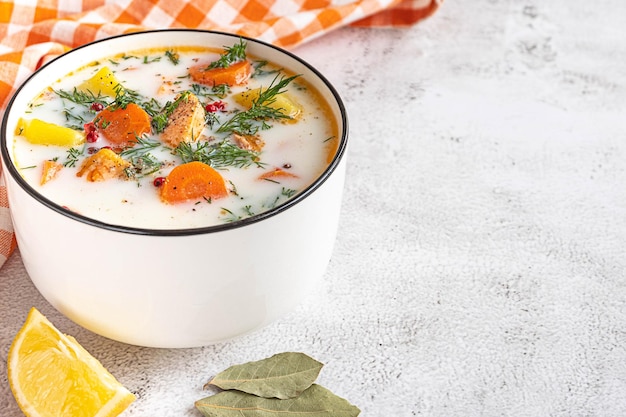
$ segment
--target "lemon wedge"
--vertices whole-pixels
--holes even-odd
[[[108,417],[117,416],[135,400],[135,396],[123,386],[90,354],[72,337],[59,332],[49,320],[36,309],[32,307],[23,326],[16,336],[9,350],[8,363],[8,374],[10,387],[20,408],[27,417]]]

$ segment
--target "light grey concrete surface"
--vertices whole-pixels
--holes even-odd
[[[17,252],[0,271],[0,415],[7,417],[21,416],[5,379],[8,347],[31,306],[36,306],[63,331],[73,335],[139,398],[123,415],[131,417],[200,416],[192,404],[209,393],[202,388],[211,376],[232,364],[255,360],[283,351],[302,351],[325,363],[319,382],[361,408],[363,416],[499,417],[576,416],[618,417],[626,415],[626,5],[622,0],[583,1],[579,0],[477,0],[446,2],[436,16],[414,27],[403,29],[343,28],[293,50],[324,73],[342,95],[348,110],[351,130],[345,199],[334,254],[321,286],[298,310],[260,331],[219,345],[179,350],[140,348],[107,340],[70,323],[43,300],[27,278]]]

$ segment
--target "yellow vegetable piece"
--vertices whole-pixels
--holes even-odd
[[[110,69],[105,66],[100,69],[97,73],[87,80],[80,84],[77,88],[79,90],[92,93],[94,96],[103,95],[114,97],[116,96],[116,89],[119,89],[121,84]]]
[[[69,146],[79,145],[85,141],[84,132],[79,131],[66,127],[43,121],[39,119],[28,119],[19,118],[15,134],[24,136],[29,142],[35,144],[46,145]]]
[[[92,356],[72,337],[61,333],[36,309],[32,307],[23,326],[16,336],[9,350],[8,363],[8,376],[11,389],[19,406],[27,417],[106,417],[118,416],[135,400],[135,396],[123,386]]]
[[[278,110],[278,109],[282,110],[282,113],[294,119],[298,117],[302,111],[301,106],[285,92],[275,95],[275,100],[271,103],[267,104],[267,106]],[[253,103],[259,96],[261,89],[249,90],[233,95],[234,100],[239,104],[247,108],[251,108]]]

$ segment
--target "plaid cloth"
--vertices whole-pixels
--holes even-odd
[[[434,13],[444,0],[77,0],[73,1],[55,0],[0,0],[0,114],[2,114],[15,88],[43,63],[72,48],[98,39],[129,32],[158,28],[201,28],[234,33],[254,38],[286,48],[290,48],[322,35],[336,28],[347,25],[365,27],[410,26]],[[16,246],[12,230],[3,178],[0,178],[0,267]]]

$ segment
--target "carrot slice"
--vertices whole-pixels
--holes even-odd
[[[253,69],[249,61],[244,60],[232,64],[224,68],[221,67],[208,69],[206,65],[197,65],[189,69],[190,76],[195,81],[199,83],[213,86],[222,84],[226,84],[230,86],[239,85],[246,83],[252,73]]]
[[[274,170],[266,172],[258,177],[259,180],[275,180],[287,178],[298,178],[298,176],[282,169],[280,168],[275,168]]]
[[[225,197],[228,193],[224,179],[215,169],[204,163],[198,161],[194,161],[176,166],[166,178],[160,189],[160,195],[162,200],[172,204],[201,198],[214,199]]]
[[[115,106],[115,107],[110,106],[102,110],[95,119],[95,123],[105,138],[113,144],[121,147],[132,146],[137,142],[137,137],[140,137],[151,132],[151,122],[150,117],[141,107],[134,103],[128,103],[125,108]]]

